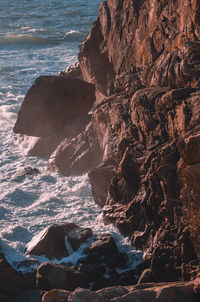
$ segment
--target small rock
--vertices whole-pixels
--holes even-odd
[[[100,234],[99,236],[98,234],[94,242],[88,247],[84,250],[84,252],[90,254],[95,253],[99,253],[101,256],[110,255],[118,252],[118,249],[115,242],[113,238],[110,234]]]
[[[74,228],[67,234],[68,238],[68,240],[70,243],[73,249],[73,250],[77,250],[83,242],[84,242],[93,234],[92,229],[88,228],[82,229],[84,228]]]
[[[52,290],[51,290],[45,293],[42,298],[42,302],[66,302],[70,294],[70,292],[62,289],[54,289]]]

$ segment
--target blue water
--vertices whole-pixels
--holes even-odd
[[[0,250],[17,269],[18,263],[26,258],[25,254],[28,242],[43,229],[52,223],[59,222],[74,222],[81,226],[91,227],[97,232],[104,232],[109,230],[117,239],[122,249],[128,250],[134,255],[134,250],[126,239],[121,238],[118,233],[112,226],[106,228],[101,221],[100,208],[93,202],[90,186],[87,175],[80,176],[64,177],[58,174],[50,174],[46,169],[46,160],[27,156],[27,151],[34,139],[14,134],[12,130],[15,123],[20,106],[25,94],[38,75],[57,74],[71,64],[77,62],[78,46],[84,38],[92,24],[97,18],[99,0],[0,0],[0,137],[0,217],[1,221],[0,232]],[[41,173],[23,178],[18,175],[23,168],[28,166],[37,167]]]

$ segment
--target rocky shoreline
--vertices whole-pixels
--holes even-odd
[[[104,284],[91,291],[88,285],[78,284],[73,288],[64,288],[64,286],[43,288],[39,286],[38,290],[51,290],[43,295],[43,301],[123,301],[199,301],[200,248],[200,166],[200,116],[199,112],[200,90],[200,5],[198,0],[176,1],[107,0],[100,4],[98,20],[94,24],[89,34],[81,44],[78,58],[79,63],[56,76],[44,76],[38,78],[28,92],[21,107],[13,132],[39,137],[29,152],[30,155],[49,157],[48,169],[67,175],[88,173],[90,179],[94,200],[102,209],[105,224],[114,223],[123,235],[130,237],[133,245],[144,252],[143,260],[137,269],[138,278],[134,279],[132,275],[121,283]],[[3,257],[1,273],[5,270],[15,275]],[[88,271],[94,269],[96,263],[90,263],[90,268],[82,268]],[[9,292],[0,291],[3,295],[9,296]],[[88,289],[74,289],[81,286]],[[118,287],[106,288],[117,284]],[[1,301],[10,301],[8,297]]]

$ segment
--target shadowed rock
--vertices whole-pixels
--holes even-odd
[[[34,136],[47,136],[63,129],[67,125],[67,121],[78,116],[86,114],[90,111],[91,107],[95,100],[95,90],[94,85],[90,84],[78,79],[66,78],[55,76],[41,76],[35,80],[35,82],[26,95],[19,112],[18,115],[17,121],[14,127],[14,132]]]
[[[63,289],[72,291],[76,288],[81,286],[85,286],[86,283],[84,274],[75,271],[74,269],[64,266],[46,262],[42,264],[37,268],[36,277],[36,284],[38,285],[39,289],[47,290],[56,289]]]

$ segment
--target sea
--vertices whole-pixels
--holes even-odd
[[[92,197],[90,184],[87,175],[65,177],[57,173],[50,173],[46,168],[47,159],[27,156],[27,153],[35,138],[13,134],[13,127],[16,121],[18,111],[26,93],[33,83],[36,77],[43,75],[55,75],[77,61],[78,46],[87,34],[93,22],[97,19],[99,0],[0,0],[0,142],[0,251],[17,270],[25,272],[33,269],[39,262],[50,261],[43,256],[38,257],[26,255],[27,246],[45,228],[54,223],[62,223],[73,222],[82,227],[91,227],[94,234],[105,233],[110,233],[115,239],[120,250],[128,254],[130,267],[134,267],[141,259],[141,252],[136,250],[130,243],[129,238],[123,238],[114,226],[110,225],[105,226],[102,221],[101,209],[95,204]],[[83,256],[82,247],[78,251],[60,262],[69,261],[75,264],[78,259]],[[36,168],[41,172],[24,177],[22,171],[28,167]],[[52,262],[60,263],[56,259]]]

